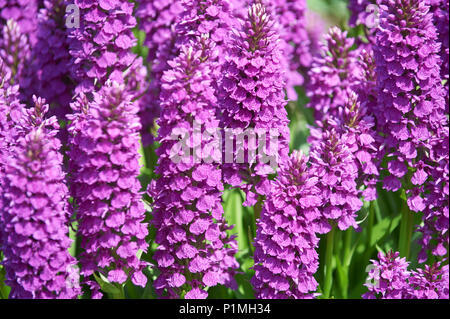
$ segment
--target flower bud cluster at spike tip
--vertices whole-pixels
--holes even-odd
[[[13,20],[8,20],[6,24],[2,28],[0,40],[0,56],[10,71],[11,73],[11,78],[12,82],[18,84],[20,81],[23,75],[27,60],[29,59],[31,50],[29,41],[26,35],[22,33],[19,24]]]
[[[318,179],[310,175],[306,164],[308,159],[301,154],[295,151],[280,171],[276,180],[272,182],[272,190],[265,203],[259,220],[255,242],[255,274],[251,281],[256,291],[256,297],[262,299],[276,299],[293,298],[297,299],[314,298],[318,285],[314,277],[319,265],[318,256],[316,250],[319,240],[316,234],[316,220],[320,215],[321,198],[320,189],[317,185]]]
[[[32,44],[36,43],[35,42],[35,35],[37,24],[38,1],[34,0],[0,0],[0,24],[3,25],[7,22],[6,21],[11,19],[15,21],[19,24],[21,30],[29,39]]]
[[[163,298],[176,298],[197,299],[206,298],[208,294],[206,288],[221,284],[236,289],[234,275],[239,265],[234,257],[237,251],[237,244],[234,237],[228,237],[226,232],[230,229],[225,222],[221,199],[224,188],[221,180],[222,174],[219,164],[221,151],[209,153],[207,147],[212,141],[205,131],[217,132],[218,121],[215,117],[217,100],[214,94],[212,72],[211,68],[214,64],[214,42],[203,38],[182,47],[178,57],[168,63],[172,68],[165,72],[162,78],[161,107],[161,116],[158,122],[159,128],[158,141],[161,145],[156,151],[158,157],[158,165],[155,171],[160,177],[151,183],[148,193],[153,200],[153,223],[157,231],[155,242],[159,245],[154,257],[157,263],[160,274],[155,283],[156,292]],[[191,154],[174,161],[179,140],[173,136],[189,136],[188,144]],[[194,160],[193,153],[203,156],[211,157],[213,161],[198,162]],[[202,130],[199,135],[193,132],[192,123],[200,123]]]
[[[400,258],[398,252],[392,252],[392,251],[385,254],[378,252],[378,260],[371,260],[372,265],[368,267],[369,272],[368,275],[368,279],[365,285],[369,291],[361,296],[365,299],[404,299],[408,297],[410,288],[408,281],[410,273],[407,269],[409,265],[405,258]]]
[[[27,78],[23,79],[20,84],[23,93],[28,96],[27,100],[31,100],[31,95],[38,94],[47,100],[50,106],[50,115],[55,115],[61,120],[65,120],[65,114],[70,112],[70,103],[73,93],[74,88],[69,77],[70,75],[70,58],[65,16],[65,0],[46,0],[38,15],[38,22],[36,34],[37,40],[35,45],[33,46],[31,54],[33,58],[31,66],[27,70]]]
[[[328,233],[335,221],[340,230],[345,230],[350,227],[358,228],[356,221],[356,214],[361,208],[363,204],[359,198],[358,181],[359,168],[362,162],[369,164],[372,159],[361,155],[361,159],[357,160],[355,146],[369,142],[366,150],[370,150],[370,144],[373,138],[369,135],[366,140],[354,132],[343,129],[343,124],[332,117],[330,117],[322,122],[317,122],[318,127],[311,127],[311,136],[307,139],[311,146],[310,156],[311,164],[311,169],[319,180],[318,186],[321,190],[323,198],[323,204],[321,210],[320,233]],[[375,173],[373,166],[368,172]]]
[[[95,87],[100,87],[109,79],[118,82],[122,82],[123,78],[123,72],[132,64],[136,57],[131,51],[131,48],[135,46],[136,40],[133,34],[132,30],[137,24],[136,20],[133,16],[133,12],[134,4],[128,1],[112,0],[102,0],[98,1],[84,0],[75,0],[74,4],[78,6],[80,10],[81,22],[80,28],[75,28],[69,29],[70,53],[72,57],[72,77],[79,83],[76,89],[79,92],[88,92],[94,90]]]
[[[311,68],[308,73],[309,81],[307,85],[307,96],[311,99],[307,106],[315,109],[315,115],[317,120],[321,120],[325,114],[337,115],[338,107],[343,105],[347,101],[350,90],[355,90],[355,86],[359,84],[362,79],[363,75],[358,62],[359,50],[353,50],[354,39],[348,38],[346,31],[343,31],[334,26],[325,37],[325,44],[323,45],[321,54],[313,58]]]
[[[374,47],[377,77],[378,100],[382,123],[384,128],[386,150],[388,158],[387,169],[390,173],[383,181],[383,187],[390,191],[396,191],[403,187],[406,191],[408,207],[415,212],[423,212],[424,223],[422,245],[426,249],[433,249],[433,254],[441,256],[445,255],[448,244],[448,143],[448,117],[445,113],[445,91],[442,85],[439,66],[440,62],[440,45],[437,41],[437,32],[432,20],[433,16],[423,1],[384,0],[380,2],[380,23]],[[437,243],[430,243],[429,229],[437,230]],[[423,261],[427,256],[423,250],[419,259]]]
[[[137,178],[140,172],[139,161],[139,134],[140,124],[137,116],[138,108],[125,88],[115,82],[108,81],[99,92],[94,92],[92,103],[82,93],[72,107],[75,114],[66,116],[72,122],[69,128],[71,148],[69,152],[69,170],[72,174],[71,179],[71,191],[74,199],[76,216],[78,223],[78,233],[81,238],[81,252],[79,257],[81,273],[85,277],[85,281],[92,289],[92,296],[96,298],[101,296],[94,281],[90,281],[92,275],[100,272],[112,283],[123,284],[130,278],[134,285],[145,287],[147,279],[142,271],[146,264],[138,259],[137,254],[139,250],[146,251],[148,246],[144,238],[148,235],[147,224],[143,223],[145,216],[145,209],[141,199],[140,184]]]
[[[69,237],[68,190],[65,184],[65,178],[62,168],[62,156],[59,152],[61,145],[55,136],[57,132],[47,126],[57,126],[55,118],[44,121],[43,118],[48,108],[42,99],[34,99],[37,108],[27,110],[21,123],[23,131],[19,136],[16,144],[11,149],[9,159],[5,166],[5,176],[6,182],[3,189],[4,205],[1,216],[2,236],[2,250],[4,254],[3,264],[6,271],[5,284],[11,287],[9,298],[30,299],[76,298],[81,292],[78,275],[76,271],[76,260],[67,252],[72,243]]]
[[[270,184],[267,177],[274,172],[272,167],[263,159],[264,155],[277,165],[281,165],[288,156],[290,135],[289,131],[284,88],[285,84],[285,76],[282,64],[282,43],[273,28],[274,23],[261,4],[254,4],[249,8],[248,17],[241,31],[235,31],[226,56],[226,61],[223,67],[224,76],[221,82],[219,92],[219,99],[222,111],[221,127],[234,137],[242,136],[248,128],[258,133],[259,144],[266,134],[266,146],[264,150],[252,158],[251,154],[256,148],[252,148],[251,143],[240,142],[236,139],[236,149],[233,153],[233,164],[223,164],[225,182],[233,186],[239,186],[244,190],[247,196],[245,206],[253,206],[257,201],[258,195],[267,195],[270,191]],[[236,154],[245,154],[243,165]]]

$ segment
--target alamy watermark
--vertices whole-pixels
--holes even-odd
[[[66,6],[66,18],[65,22],[66,28],[71,29],[76,28],[80,28],[80,10],[78,6],[74,4],[70,4]]]
[[[229,164],[233,163],[242,164],[268,164],[274,173],[278,167],[279,141],[280,133],[278,129],[274,128],[267,129],[263,128],[256,129],[252,128],[243,129],[219,128],[210,129],[205,127],[201,123],[194,121],[191,127],[178,127],[173,129],[167,140],[177,141],[170,149],[169,155],[172,162],[177,164],[180,163],[210,163]]]

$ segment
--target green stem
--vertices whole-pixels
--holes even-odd
[[[335,232],[335,227],[334,225],[332,229],[329,234],[328,232],[326,244],[326,250],[325,275],[324,292],[324,296],[327,300],[330,296],[333,279],[333,267],[332,269],[333,253],[334,240]]]
[[[373,227],[375,219],[375,213],[376,215],[374,201],[372,201],[371,203],[370,201],[369,212],[367,230],[367,249],[364,255],[364,261],[369,260],[372,253],[373,249],[371,241],[373,233]]]
[[[413,227],[414,215],[409,209],[406,200],[406,194],[404,190],[402,192],[402,197],[403,199],[401,211],[402,216],[400,228],[399,241],[399,247],[400,257],[404,257],[408,260],[409,259],[411,242]]]

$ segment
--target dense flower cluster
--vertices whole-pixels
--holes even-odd
[[[162,81],[161,108],[162,113],[158,123],[160,127],[158,138],[160,145],[156,152],[159,157],[156,172],[161,177],[151,184],[150,195],[153,199],[153,223],[157,229],[156,242],[160,245],[154,256],[161,273],[155,282],[157,294],[169,298],[183,297],[187,299],[207,298],[206,288],[221,284],[234,287],[234,273],[238,265],[234,257],[237,250],[237,244],[234,239],[227,237],[226,232],[229,228],[224,219],[221,203],[221,192],[224,188],[221,180],[222,173],[218,164],[221,158],[221,153],[217,146],[212,151],[207,147],[214,137],[205,135],[206,130],[214,133],[218,126],[218,121],[215,116],[217,101],[214,94],[212,72],[216,51],[213,42],[204,37],[181,48],[180,56],[169,62],[171,69],[165,72]],[[183,153],[178,142],[178,136],[184,139],[190,153]],[[195,123],[201,127],[197,135],[193,132]],[[206,162],[201,163],[194,158],[198,156]]]
[[[322,229],[321,233],[325,233],[329,231],[333,225],[335,220],[339,229],[344,230],[350,227],[358,228],[356,221],[356,214],[361,208],[363,203],[359,198],[359,192],[357,183],[359,167],[367,169],[367,173],[374,173],[370,155],[365,153],[370,150],[373,138],[368,134],[362,134],[354,130],[347,130],[343,129],[343,124],[331,117],[321,122],[317,122],[317,127],[311,127],[311,136],[307,139],[311,146],[310,156],[311,160],[311,168],[316,176],[319,180],[318,186],[324,199],[322,204],[321,213],[321,224]],[[371,186],[367,195],[371,198],[373,190]],[[357,153],[356,146],[366,146]],[[361,130],[367,129],[364,126],[360,125]]]
[[[8,20],[13,20],[17,22],[22,32],[28,36],[31,43],[35,43],[35,33],[37,26],[37,21],[38,1],[34,0],[0,0],[0,24],[4,25]]]
[[[358,168],[357,188],[359,189],[363,184],[365,187],[362,193],[366,201],[374,201],[377,197],[376,185],[380,174],[379,170],[381,155],[381,139],[377,136],[376,131],[375,119],[369,114],[367,109],[361,103],[357,95],[351,92],[348,100],[341,111],[340,118],[342,122],[341,126],[345,132],[342,139],[354,155],[354,160]]]
[[[443,245],[448,243],[448,119],[445,113],[445,92],[441,82],[439,64],[439,45],[436,32],[428,6],[422,1],[415,0],[407,4],[399,0],[385,0],[380,4],[380,27],[377,33],[377,41],[374,47],[377,77],[379,107],[381,116],[380,120],[384,128],[388,160],[387,168],[390,175],[384,178],[384,188],[395,192],[403,186],[407,191],[409,208],[416,212],[424,212],[424,220],[425,224],[423,240],[424,247],[428,248],[430,239],[427,228],[437,229],[438,247],[432,253],[442,256],[447,252]],[[422,252],[422,259],[426,258]],[[404,24],[405,18],[408,23]]]
[[[386,254],[378,253],[378,260],[371,260],[372,264],[369,271],[367,281],[365,285],[369,291],[363,295],[363,298],[370,299],[406,299],[409,294],[410,287],[408,283],[408,279],[410,276],[410,271],[407,269],[409,265],[405,258],[400,258],[398,252],[393,252],[391,251]]]
[[[317,177],[311,176],[307,164],[308,158],[298,152],[294,152],[287,163],[279,172],[277,179],[272,182],[272,190],[266,201],[259,220],[257,234],[255,241],[255,275],[252,279],[252,283],[256,291],[256,297],[265,299],[304,298],[313,298],[318,285],[314,277],[318,267],[318,255],[316,251],[319,240],[315,233],[321,229],[316,227],[316,219],[320,216],[321,196]]]
[[[318,120],[322,119],[325,114],[337,115],[339,107],[344,105],[348,98],[350,91],[356,89],[355,87],[361,82],[363,75],[358,62],[359,50],[353,50],[354,39],[347,37],[347,33],[334,26],[325,37],[325,44],[323,45],[321,54],[313,58],[312,66],[308,73],[309,81],[307,88],[307,96],[311,99],[307,106],[315,109],[315,115]]]
[[[259,195],[268,195],[270,190],[270,184],[267,178],[269,174],[274,173],[273,169],[263,157],[265,156],[279,165],[288,157],[289,148],[288,144],[290,139],[287,114],[285,107],[287,103],[284,96],[284,70],[281,63],[282,58],[281,43],[278,36],[273,29],[273,18],[266,14],[264,7],[260,4],[255,4],[249,9],[248,17],[241,31],[234,34],[233,41],[227,53],[226,61],[223,67],[224,75],[220,89],[220,100],[223,116],[221,126],[234,136],[244,135],[246,130],[251,129],[258,133],[260,141],[265,139],[266,149],[252,156],[257,147],[250,142],[236,140],[236,152],[233,152],[233,164],[224,164],[225,181],[233,186],[240,186],[247,194],[245,205],[251,206],[256,203]],[[239,159],[239,154],[244,154],[244,161]],[[278,141],[274,144],[275,137]]]
[[[32,58],[31,65],[27,70],[27,77],[21,81],[21,90],[27,95],[29,101],[32,95],[38,94],[46,100],[50,106],[50,114],[55,115],[60,119],[65,120],[65,114],[70,112],[70,103],[73,93],[74,86],[69,76],[70,57],[68,43],[65,15],[66,11],[65,0],[46,0],[38,15],[38,23],[36,33],[37,42],[33,45],[31,54]]]
[[[134,4],[128,1],[112,0],[102,0],[98,1],[82,0],[75,0],[74,4],[78,6],[80,10],[80,16],[84,17],[80,21],[80,28],[75,28],[71,29],[69,36],[70,53],[72,57],[72,68],[71,72],[73,79],[78,82],[77,92],[89,92],[103,85],[108,79],[119,82],[123,80],[123,72],[132,64],[136,57],[130,50],[136,43],[132,30],[137,24],[136,20],[133,16],[133,12]]]
[[[441,265],[440,263],[436,263],[431,266],[427,265],[426,264],[424,269],[418,269],[412,272],[411,278],[408,280],[411,287],[411,297],[415,299],[449,299],[449,272],[448,265]]]
[[[11,287],[10,298],[35,298],[39,299],[48,298],[75,298],[80,292],[74,258],[68,252],[71,242],[68,236],[68,190],[64,182],[65,177],[62,168],[62,156],[59,152],[61,144],[55,137],[57,132],[48,126],[57,127],[56,118],[51,118],[44,121],[43,118],[49,107],[40,99],[35,99],[35,108],[28,110],[21,121],[22,131],[12,149],[4,168],[3,205],[1,218],[2,230],[2,250],[4,254],[3,264],[6,271],[6,278],[5,283]]]
[[[145,239],[148,233],[147,224],[143,222],[145,215],[145,209],[141,200],[140,184],[137,178],[139,174],[139,134],[140,124],[137,115],[137,104],[131,101],[131,97],[125,88],[117,83],[108,83],[98,92],[91,103],[83,93],[72,106],[75,115],[67,115],[72,122],[69,128],[71,149],[69,153],[71,178],[71,192],[76,205],[75,210],[78,223],[78,234],[82,237],[80,258],[81,274],[86,277],[86,282],[93,290],[93,296],[98,297],[98,285],[88,279],[91,275],[100,273],[112,283],[124,284],[129,277],[134,284],[144,287],[147,280],[142,271],[146,264],[137,258],[138,251],[146,251],[148,246]]]
[[[362,296],[366,299],[449,299],[449,278],[448,265],[443,265],[440,263],[436,263],[431,266],[427,265],[422,269],[418,269],[410,271],[407,269],[409,265],[405,258],[400,258],[399,253],[390,251],[384,255],[381,251],[378,255],[378,260],[371,260],[372,264],[369,269],[368,277],[365,285],[369,291]]]
[[[446,98],[446,113],[450,112],[449,111],[449,52],[450,54],[449,45],[449,0],[428,0],[428,4],[430,5],[430,10],[433,14],[433,21],[436,27],[438,34],[438,40],[441,44],[440,55],[442,63],[441,68],[441,76],[442,80],[446,80],[447,97]]]

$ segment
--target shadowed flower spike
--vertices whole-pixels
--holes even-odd
[[[440,55],[442,63],[441,68],[441,76],[442,80],[446,80],[446,112],[448,115],[449,109],[449,0],[426,0],[430,6],[430,10],[433,15],[433,21],[438,33],[438,40],[441,44]]]
[[[165,46],[168,42],[172,41],[175,25],[177,20],[182,13],[184,9],[181,1],[177,0],[137,0],[138,8],[136,14],[139,20],[139,28],[144,31],[146,35],[144,45],[149,48],[148,59],[151,63],[156,58],[158,49],[162,46]]]
[[[56,115],[59,120],[65,120],[65,116],[70,110],[70,102],[73,94],[74,86],[70,78],[70,58],[65,15],[66,13],[66,0],[46,0],[38,15],[38,22],[36,34],[37,40],[35,45],[33,46],[31,54],[33,58],[32,63],[27,72],[27,77],[20,82],[22,91],[30,101],[33,94],[38,94],[47,100],[50,107],[50,111],[49,115]]]
[[[178,57],[168,63],[172,68],[165,72],[162,78],[161,107],[161,116],[158,122],[159,127],[158,140],[160,147],[156,150],[158,157],[158,165],[155,171],[160,177],[150,185],[149,194],[153,200],[153,223],[157,231],[155,242],[159,245],[154,257],[157,263],[160,274],[155,282],[155,288],[158,295],[164,298],[174,298],[199,299],[208,297],[207,288],[221,284],[235,289],[234,273],[239,266],[234,257],[237,251],[237,244],[234,237],[228,237],[226,231],[230,229],[225,222],[221,199],[223,188],[220,166],[221,154],[219,146],[215,146],[216,151],[210,151],[209,147],[218,137],[210,136],[207,131],[216,133],[218,126],[218,121],[215,116],[217,103],[213,87],[212,69],[217,54],[212,41],[205,37],[182,47]],[[199,135],[194,133],[192,125],[200,126]]]
[[[123,82],[123,72],[132,64],[136,57],[130,50],[137,43],[132,30],[137,24],[136,20],[133,16],[133,9],[134,5],[132,2],[116,0],[102,0],[98,1],[84,0],[75,0],[73,3],[79,7],[81,17],[80,28],[75,28],[69,29],[70,53],[72,57],[72,76],[78,83],[77,92],[89,92],[96,88],[101,87],[108,79],[118,82]]]
[[[317,120],[323,119],[324,115],[337,115],[339,107],[345,104],[351,90],[355,90],[357,85],[360,83],[363,77],[362,71],[358,62],[359,50],[353,50],[354,39],[347,37],[347,31],[341,31],[338,27],[333,27],[325,37],[325,44],[323,45],[321,54],[313,58],[312,66],[308,73],[309,81],[307,85],[307,96],[311,99],[307,106],[315,109],[315,115]]]
[[[10,298],[31,299],[76,298],[81,292],[75,259],[68,252],[71,242],[69,235],[68,190],[64,183],[65,177],[62,168],[62,155],[58,152],[62,144],[55,138],[57,131],[48,126],[57,127],[56,118],[42,120],[49,107],[42,99],[34,99],[36,108],[27,110],[21,123],[23,132],[19,136],[16,144],[12,147],[8,161],[5,166],[5,182],[3,191],[4,203],[0,223],[3,230],[2,239],[4,258],[3,262],[6,272],[6,284],[11,287]]]
[[[31,43],[34,44],[36,39],[35,34],[37,26],[38,0],[0,0],[0,24],[5,25],[7,20],[13,20],[17,22],[20,28],[22,33],[27,36]]]
[[[348,8],[351,13],[349,21],[349,26],[356,27],[362,24],[366,39],[372,44],[375,42],[375,35],[379,17],[379,12],[377,4],[377,0],[349,0]]]
[[[144,146],[151,145],[155,139],[151,132],[155,126],[155,121],[159,116],[160,111],[159,100],[160,87],[162,74],[168,67],[167,62],[172,58],[171,54],[173,49],[176,37],[175,27],[178,20],[184,9],[180,0],[137,0],[138,8],[136,14],[139,20],[139,28],[145,32],[146,36],[144,44],[149,50],[147,59],[151,66],[150,79],[150,86],[148,91],[143,97],[141,103],[142,107],[139,115],[141,119],[142,127],[142,142]]]
[[[265,203],[260,218],[257,223],[258,227],[255,242],[255,274],[251,281],[256,291],[256,297],[263,299],[282,299],[293,298],[297,299],[314,298],[318,285],[314,277],[319,265],[317,249],[319,239],[316,235],[316,223],[320,213],[318,209],[321,205],[321,198],[320,189],[317,185],[319,179],[310,175],[307,165],[308,158],[304,157],[301,153],[294,151],[286,165],[280,170],[277,179],[272,182],[272,190]]]
[[[221,127],[225,129],[225,148],[230,142],[230,137],[236,137],[236,151],[227,150],[225,155],[224,174],[225,181],[232,186],[239,186],[244,190],[247,196],[244,205],[252,206],[258,201],[258,196],[268,195],[270,191],[270,185],[268,175],[274,173],[274,166],[281,165],[288,156],[290,135],[289,131],[284,88],[285,84],[284,68],[282,64],[282,43],[274,29],[274,21],[261,4],[253,4],[249,9],[247,18],[241,31],[235,31],[226,56],[226,61],[223,67],[224,76],[220,86],[219,96],[222,112]],[[265,145],[263,150],[259,149],[256,155],[256,143],[249,138],[247,143],[243,136],[252,130],[258,134],[259,144]],[[234,158],[228,160],[229,155]]]
[[[3,26],[0,41],[0,56],[10,71],[11,73],[11,82],[18,84],[24,74],[23,74],[27,61],[30,56],[30,45],[28,37],[24,34],[22,32],[19,25],[13,20],[8,20],[7,23]]]
[[[215,42],[216,49],[222,52],[230,27],[235,23],[229,13],[230,5],[228,0],[207,0],[203,1],[191,0],[184,0],[180,1],[151,1],[152,5],[143,0],[142,9],[137,13],[144,16],[141,22],[144,30],[150,29],[154,30],[157,43],[150,46],[149,60],[154,55],[151,65],[151,81],[149,91],[144,97],[143,107],[141,116],[143,125],[143,144],[147,145],[153,142],[153,138],[150,132],[154,125],[154,119],[159,116],[160,109],[161,79],[165,71],[170,69],[168,62],[177,56],[182,45],[194,41],[203,34],[207,34],[211,41]],[[220,65],[211,69],[217,82],[222,75],[220,71]],[[155,16],[156,20],[150,22],[147,15],[146,8],[150,8],[150,15]],[[219,54],[214,57],[217,63],[225,55]]]
[[[92,288],[92,295],[95,299],[101,296],[92,275],[103,275],[109,282],[121,285],[129,279],[136,285],[145,287],[147,279],[142,271],[146,264],[138,259],[138,252],[147,250],[148,245],[145,240],[148,233],[147,224],[143,223],[145,216],[145,209],[141,199],[140,184],[137,178],[140,172],[139,161],[139,136],[140,124],[137,116],[138,106],[131,101],[132,97],[123,85],[108,81],[100,91],[93,94],[94,99],[91,103],[82,93],[72,107],[75,114],[66,116],[72,122],[69,128],[71,149],[69,153],[69,171],[73,173],[71,177],[71,191],[74,199],[76,216],[78,223],[78,233],[81,238],[81,251],[79,258],[82,274],[85,278],[84,282]]]
[[[448,117],[445,113],[445,91],[441,83],[440,62],[439,54],[440,50],[436,29],[432,22],[433,17],[424,1],[414,0],[406,2],[401,0],[382,0],[380,4],[380,23],[374,48],[377,78],[378,100],[380,112],[380,122],[384,126],[385,142],[388,159],[387,168],[390,175],[384,178],[384,188],[390,191],[397,191],[402,187],[406,189],[408,206],[413,212],[423,212],[424,224],[422,242],[424,249],[433,249],[433,254],[441,256],[445,255],[448,244],[448,166],[449,159],[448,150]],[[428,229],[437,229],[435,247],[431,244]],[[426,254],[424,250],[419,259],[426,260]]]

